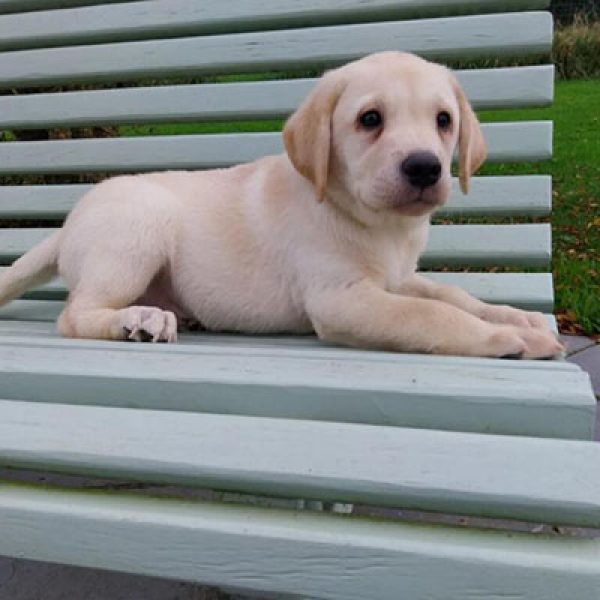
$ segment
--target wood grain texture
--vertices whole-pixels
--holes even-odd
[[[161,169],[184,169],[217,168],[250,161],[263,156],[280,153],[284,150],[280,132],[268,133],[213,134],[197,135],[176,135],[22,142],[0,143],[0,174],[13,174],[147,171]],[[552,123],[547,121],[533,122],[489,123],[482,126],[488,149],[488,161],[495,162],[508,161],[535,161],[550,158],[552,153]]]
[[[169,122],[283,118],[290,114],[302,101],[316,83],[316,78],[273,81],[146,87],[75,92],[0,96],[0,126],[7,128],[32,129],[43,127],[68,127],[106,124]],[[458,71],[458,78],[476,109],[541,106],[551,103],[553,92],[553,65],[527,67]]]
[[[436,216],[445,217],[456,215],[515,216],[547,216],[551,209],[551,177],[543,175],[526,176],[476,177],[471,180],[471,192],[467,195],[463,195],[458,186],[458,181],[454,179],[451,193],[448,203],[436,212]],[[75,204],[92,186],[88,185],[59,185],[43,186],[0,186],[0,217],[10,219],[63,219]]]
[[[0,351],[0,378],[3,382],[2,393],[7,398],[31,401],[118,406],[180,411],[334,421],[493,433],[591,439],[595,402],[587,374],[577,369],[539,370],[536,361],[524,361],[532,368],[512,367],[504,361],[470,360],[468,370],[461,358],[421,356],[372,352],[328,354],[329,350],[307,352],[281,349],[220,346],[198,337],[192,348],[183,346],[132,345],[126,342],[95,342],[43,339],[3,336]]]
[[[266,592],[285,593],[336,600],[397,600],[399,589],[408,599],[449,600],[508,598],[534,600],[596,600],[600,581],[600,542],[592,539],[567,539],[374,521],[344,516],[307,514],[234,506],[216,506],[212,504],[88,492],[43,490],[4,484],[0,489],[0,553],[4,555],[166,577]]]
[[[449,60],[455,58],[540,55],[550,51],[552,39],[552,18],[548,12],[526,12],[419,20],[403,22],[388,22],[207,36],[185,38],[6,52],[0,65],[0,87],[26,87],[80,81],[127,81],[147,77],[175,77],[181,75],[279,70],[339,64],[372,52],[394,49],[412,51],[432,59]]]
[[[479,266],[492,265],[548,266],[551,257],[550,226],[546,224],[522,224],[518,225],[432,225],[428,246],[420,261],[422,267],[465,265]],[[0,229],[0,264],[8,264],[56,230],[51,228],[24,228],[20,229]]]
[[[500,304],[508,304],[530,310],[536,310],[546,312],[551,312],[553,308],[553,298],[552,277],[551,273],[482,273],[471,272],[467,273],[426,273],[427,277],[445,284],[458,285],[473,295],[485,301]],[[30,299],[38,299],[63,300],[66,295],[66,289],[64,283],[58,279],[50,283],[27,293],[24,297]],[[0,273],[7,267],[0,267]],[[3,315],[0,309],[0,320]]]
[[[43,14],[14,14],[0,18],[0,50],[35,48],[149,39],[181,37],[185,36],[352,23],[370,21],[441,16],[460,14],[496,12],[544,8],[547,3],[543,0],[481,0],[477,2],[466,0],[422,0],[416,3],[412,0],[327,0],[265,0],[249,2],[245,0],[229,0],[225,3],[215,0],[155,0],[148,2],[125,2],[109,6],[102,5],[68,10],[48,11]],[[65,27],[65,23],[78,23],[76,28]]]
[[[522,520],[545,523],[600,528],[600,445],[594,443],[345,424],[114,408],[0,401],[0,465],[11,467],[187,486],[195,486],[280,497],[303,498]],[[64,443],[68,430],[68,448]]]

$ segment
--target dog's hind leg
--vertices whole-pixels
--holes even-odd
[[[122,257],[118,264],[109,265],[96,262],[93,269],[82,269],[85,274],[70,295],[66,306],[58,321],[58,329],[61,334],[68,337],[161,342],[175,342],[177,338],[177,320],[174,313],[154,306],[144,306],[132,305],[142,296],[163,265],[156,260],[129,255]]]
[[[68,304],[59,319],[58,324],[59,332],[63,335],[70,337],[121,340],[164,342],[175,342],[177,338],[177,320],[174,313],[156,307],[140,306],[131,306],[120,309],[94,307],[78,300]]]

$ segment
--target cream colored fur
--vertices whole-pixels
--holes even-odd
[[[469,177],[485,159],[485,147],[478,121],[453,75],[447,69],[408,54],[391,52],[372,55],[326,74],[284,127],[286,153],[228,169],[199,172],[169,172],[111,178],[95,187],[78,203],[59,232],[26,254],[0,280],[0,305],[58,271],[71,291],[58,325],[62,335],[86,338],[175,341],[178,322],[197,321],[206,329],[251,332],[316,332],[321,338],[350,345],[393,350],[481,356],[519,355],[535,358],[555,355],[562,350],[540,314],[485,304],[457,288],[435,284],[415,274],[417,259],[426,246],[430,213],[449,197],[451,156],[458,144],[461,189],[468,191]],[[413,188],[399,170],[401,161],[414,151],[430,151],[442,161],[442,176],[436,184],[423,190]],[[383,125],[375,131],[360,126],[359,116],[370,109],[383,114]],[[451,115],[451,126],[443,132],[435,121],[440,110]]]

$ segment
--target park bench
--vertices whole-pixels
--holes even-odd
[[[66,292],[57,280],[0,309],[0,555],[172,578],[281,597],[377,600],[403,598],[453,600],[505,598],[597,600],[600,588],[600,541],[592,534],[600,525],[600,446],[592,441],[595,402],[586,373],[563,361],[516,361],[385,353],[337,347],[305,337],[187,334],[177,346],[59,339],[54,324]],[[6,266],[54,228],[89,186],[83,174],[218,167],[282,150],[279,132],[161,135],[67,139],[72,128],[150,124],[281,119],[294,109],[314,83],[312,78],[285,79],[385,49],[409,50],[438,61],[549,55],[553,23],[545,0],[151,0],[139,2],[76,0],[0,0],[0,127],[6,139],[0,146],[0,264]],[[484,300],[552,313],[553,295],[550,235],[551,181],[546,175],[476,176],[470,196],[461,196],[456,186],[421,263],[430,277],[458,284]],[[459,70],[458,77],[476,109],[542,106],[553,100],[553,66],[549,65]],[[513,122],[484,124],[490,161],[533,162],[552,156],[551,122]],[[445,224],[459,217],[487,217],[473,224]],[[42,485],[27,473],[51,473]],[[270,74],[242,79],[228,75]],[[398,509],[412,521],[397,519]]]

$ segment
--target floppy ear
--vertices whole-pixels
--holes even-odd
[[[479,122],[464,92],[458,83],[454,80],[454,87],[459,106],[460,114],[459,143],[459,180],[461,189],[464,194],[468,194],[471,175],[481,166],[485,159],[487,154],[485,142]]]
[[[290,117],[286,123],[283,132],[284,145],[287,153],[296,170],[313,183],[319,201],[324,200],[329,169],[331,145],[331,123],[332,115],[344,85],[340,78],[333,72],[324,76],[297,110]]]

